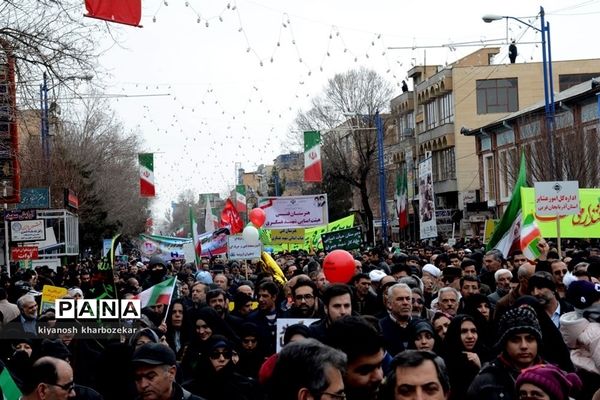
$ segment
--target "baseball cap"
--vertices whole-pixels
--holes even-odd
[[[155,343],[147,343],[137,349],[132,356],[132,363],[156,365],[176,365],[176,356],[172,349],[163,344]]]

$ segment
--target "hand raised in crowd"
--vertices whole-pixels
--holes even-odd
[[[544,261],[547,259],[547,256],[550,250],[550,247],[546,241],[542,238],[538,242],[537,246],[541,253],[538,259]]]
[[[474,352],[467,352],[466,351],[462,352],[466,355],[468,361],[474,364],[479,368],[481,368],[481,362],[479,356]]]

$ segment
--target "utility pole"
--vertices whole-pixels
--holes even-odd
[[[384,247],[388,247],[388,226],[386,200],[386,178],[384,160],[384,133],[383,122],[379,111],[377,111],[375,117],[375,122],[377,130],[378,154],[379,180],[380,209],[382,224],[382,239]]]

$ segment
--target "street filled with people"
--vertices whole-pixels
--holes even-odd
[[[459,240],[455,245],[433,242],[426,244],[400,243],[392,248],[377,247],[352,251],[353,265],[349,281],[339,281],[339,275],[323,267],[328,255],[322,251],[291,251],[271,255],[278,268],[269,267],[263,260],[233,261],[222,257],[202,258],[199,263],[153,256],[147,261],[135,259],[114,262],[107,276],[105,260],[87,260],[54,270],[50,268],[24,269],[3,275],[0,289],[1,351],[2,371],[0,378],[4,399],[179,399],[236,400],[338,399],[360,400],[379,399],[493,399],[600,400],[600,251],[594,242],[564,241],[562,258],[552,243],[539,241],[540,258],[530,261],[518,250],[505,259],[499,250],[487,250],[478,240]],[[66,288],[65,298],[81,300],[101,298],[142,299],[141,316],[133,334],[93,338],[77,336],[66,328],[78,321],[60,320],[54,307],[42,304],[41,295],[47,285]],[[167,296],[144,297],[172,280]],[[41,327],[65,328],[43,331]]]

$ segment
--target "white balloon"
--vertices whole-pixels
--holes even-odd
[[[256,245],[260,243],[259,238],[259,233],[257,228],[251,225],[249,225],[244,228],[242,235],[247,244],[252,245]]]

